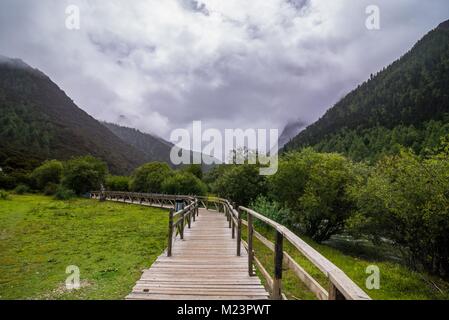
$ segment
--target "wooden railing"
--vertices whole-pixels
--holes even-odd
[[[236,237],[236,247],[237,255],[241,254],[241,244],[243,243],[248,252],[248,269],[249,275],[254,276],[254,264],[258,269],[265,279],[272,299],[287,299],[282,290],[283,265],[289,268],[306,286],[319,300],[372,300],[369,296],[358,286],[340,269],[286,227],[250,209],[243,207],[236,209],[234,204],[225,199],[217,198],[210,198],[199,197],[199,202],[207,208],[212,205],[219,211],[223,210],[227,217],[229,222],[229,227],[232,228],[232,238]],[[284,244],[285,240],[289,242],[306,258],[326,276],[329,282],[329,286],[328,290],[324,289],[321,284],[317,281],[288,254],[284,249]],[[258,258],[254,248],[254,238],[257,238],[261,243],[274,252],[274,265],[273,276],[267,271]],[[276,235],[274,244],[260,233],[256,231],[254,222],[255,218],[275,230]],[[242,226],[247,226],[247,241],[242,241]],[[242,219],[245,214],[248,220]]]
[[[225,214],[229,223],[232,238],[236,240],[236,255],[241,256],[241,245],[243,244],[248,252],[248,272],[250,276],[254,276],[254,266],[256,266],[265,279],[272,299],[287,299],[282,290],[283,265],[288,267],[306,286],[319,300],[371,300],[369,296],[348,277],[345,273],[299,237],[284,226],[250,209],[241,206],[237,209],[235,204],[225,199],[214,197],[204,197],[182,196],[119,192],[102,192],[96,191],[91,193],[91,197],[98,199],[103,197],[107,200],[120,201],[145,205],[169,208],[169,231],[167,255],[172,256],[174,240],[178,234],[183,240],[185,227],[190,228],[198,213],[200,206],[210,210],[215,210]],[[286,240],[326,276],[330,284],[328,291],[291,257],[283,248]],[[254,238],[258,239],[261,243],[274,252],[274,264],[273,277],[266,269],[258,258],[254,248]],[[256,230],[254,222],[255,218],[276,231],[275,243],[273,243]],[[174,213],[175,202],[182,200],[186,207]],[[242,239],[242,226],[247,226],[247,242]],[[247,220],[242,218],[246,216]]]
[[[191,228],[192,218],[194,222],[199,213],[198,209],[199,207],[198,200],[194,199],[188,206],[181,210],[175,213],[174,209],[170,209],[169,216],[168,246],[167,251],[167,255],[168,257],[172,256],[172,251],[174,243],[174,240],[179,233],[180,239],[183,240],[184,238],[184,231],[186,224],[189,229]]]

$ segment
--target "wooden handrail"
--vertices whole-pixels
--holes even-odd
[[[345,273],[308,244],[290,230],[284,226],[250,209],[243,207],[238,208],[247,213],[248,217],[247,227],[250,228],[250,217],[254,217],[270,226],[276,230],[275,259],[275,273],[282,270],[282,261],[286,253],[281,251],[283,239],[287,240],[322,272],[329,280],[331,284],[327,295],[328,299],[335,300],[339,299],[356,300],[370,300],[369,296],[348,277]],[[309,288],[313,286],[315,292],[319,298],[325,297],[322,291],[321,286],[317,285],[316,281],[310,282],[310,276],[303,274],[309,281]],[[296,269],[295,263],[289,259],[288,265]],[[273,247],[267,244],[267,238],[266,241],[260,241],[269,247]],[[282,273],[279,277],[282,278]]]

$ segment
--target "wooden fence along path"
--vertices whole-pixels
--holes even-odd
[[[319,300],[370,300],[369,296],[361,289],[341,270],[287,228],[250,209],[242,207],[236,209],[227,199],[117,192],[91,192],[91,198],[165,208],[169,208],[168,243],[167,250],[145,271],[127,298],[131,300],[144,300],[148,299],[167,300],[175,299],[192,300],[213,300],[224,299],[229,300],[270,299],[287,299],[282,290],[282,278],[283,268],[289,268]],[[283,249],[285,240],[289,242],[327,277],[329,283],[327,291]],[[258,258],[253,246],[255,238],[274,252],[274,270],[269,273]],[[276,235],[274,243],[255,230],[254,223],[256,219],[275,230]],[[255,275],[255,267],[265,279],[265,288],[261,283],[259,278]],[[242,238],[242,229],[246,229],[246,243]],[[174,207],[179,209],[176,213]]]

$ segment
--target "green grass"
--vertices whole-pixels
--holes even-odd
[[[135,282],[140,278],[142,269],[148,268],[163,251],[166,246],[168,216],[164,210],[139,206],[108,202],[100,202],[87,199],[76,199],[68,201],[58,201],[48,197],[32,195],[21,196],[11,195],[10,200],[0,200],[0,299],[123,299],[131,290]],[[69,276],[65,272],[68,265],[79,266],[82,289],[69,291],[65,287],[65,279]]]
[[[344,254],[341,250],[322,244],[318,244],[305,237],[300,237],[341,269],[361,288],[373,299],[388,300],[424,300],[449,299],[449,283],[435,277],[413,271],[401,264],[385,260],[378,254],[372,254],[373,258],[368,258],[364,250],[364,255]],[[292,271],[284,268],[283,279],[283,291],[289,299],[295,299],[308,300],[316,298],[295,275]],[[297,262],[327,290],[329,286],[328,280],[321,271],[316,268],[311,262],[296,250],[289,242],[285,241],[284,248]],[[274,264],[274,254],[264,245],[254,237],[254,248],[256,255],[269,273],[273,276]],[[380,289],[367,290],[365,283],[368,274],[364,273],[369,265],[377,265],[380,270]],[[259,226],[256,230],[272,241],[274,241],[274,232]],[[246,240],[246,228],[244,228],[242,237]],[[357,251],[353,248],[346,250],[352,253]],[[263,279],[259,271],[259,276]]]

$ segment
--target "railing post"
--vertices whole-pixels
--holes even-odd
[[[194,209],[190,209],[187,217],[188,221],[187,219],[188,223],[188,227],[189,229],[191,228],[191,224],[192,210]]]
[[[229,228],[232,228],[232,220],[231,213],[228,207],[227,214],[229,224]]]
[[[232,239],[235,239],[235,223],[233,217],[233,210],[230,210],[230,216],[232,228]]]
[[[180,230],[180,237],[182,241],[184,238],[184,234],[185,214],[184,212],[181,213]]]
[[[237,235],[237,256],[241,256],[241,224],[242,226],[241,217],[241,211],[242,210],[238,209],[238,218]]]
[[[247,237],[248,243],[248,272],[250,276],[254,276],[253,267],[253,219],[252,215],[248,212],[248,233]]]
[[[173,216],[174,210],[172,209],[170,209],[169,214],[169,222],[168,239],[168,243],[167,256],[170,257],[172,256],[172,245],[173,227]]]
[[[328,300],[346,300],[345,296],[341,293],[335,285],[331,282],[330,285],[328,292]]]
[[[275,253],[274,262],[275,266],[274,271],[273,285],[272,298],[274,300],[282,300],[282,282],[283,250],[283,234],[278,231],[276,232]]]

